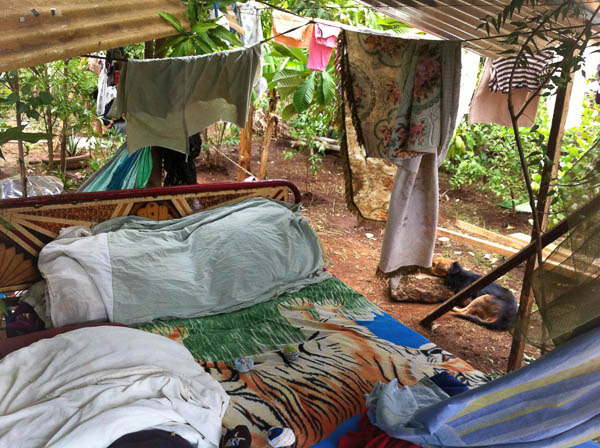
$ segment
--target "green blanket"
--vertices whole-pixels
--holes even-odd
[[[40,269],[47,281],[53,323],[62,325],[104,319],[129,324],[149,322],[155,319],[197,317],[234,311],[270,300],[287,291],[294,291],[327,278],[317,237],[299,211],[299,206],[262,198],[254,198],[176,219],[161,222],[135,216],[123,217],[100,223],[90,231],[73,231],[63,235],[45,247],[40,256]]]

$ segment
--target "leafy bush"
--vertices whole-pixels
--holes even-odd
[[[493,124],[481,124],[469,125],[465,121],[461,121],[451,142],[447,158],[442,167],[451,174],[450,185],[455,188],[477,182],[482,190],[490,191],[505,201],[511,201],[514,206],[528,201],[527,193],[522,174],[512,128],[507,128]],[[585,99],[582,121],[580,125],[566,131],[562,143],[556,186],[549,194],[554,196],[551,211],[551,223],[564,218],[566,209],[571,202],[580,178],[594,168],[597,157],[598,148],[594,146],[597,141],[600,128],[600,109],[595,104],[593,94],[588,94]],[[549,133],[550,121],[543,99],[539,107],[535,125],[531,128],[519,128],[526,157],[532,178],[532,189],[538,192],[541,180],[542,156],[545,152]],[[586,160],[580,160],[585,156]]]
[[[477,182],[481,184],[481,188],[492,192],[503,200],[509,200],[513,207],[527,201],[527,192],[522,178],[518,152],[515,142],[513,129],[493,124],[481,124],[469,125],[463,120],[459,125],[451,143],[448,156],[442,167],[452,174],[450,183],[453,188],[458,188],[462,185]],[[542,145],[547,136],[547,127],[543,124],[543,117],[538,124],[531,129],[521,129],[521,136],[526,157],[533,176],[539,176],[542,149]]]

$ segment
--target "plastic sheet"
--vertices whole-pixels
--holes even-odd
[[[63,193],[63,184],[61,180],[53,176],[31,176],[27,178],[27,197],[49,195],[57,195]],[[23,195],[22,190],[21,180],[19,176],[13,176],[13,177],[0,181],[0,199],[9,199],[22,198]]]

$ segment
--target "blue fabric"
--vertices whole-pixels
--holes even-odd
[[[377,336],[383,339],[390,341],[399,345],[403,345],[416,348],[431,341],[397,321],[389,315],[386,314],[382,316],[376,316],[373,321],[357,321],[357,323],[366,327]],[[344,435],[351,431],[359,431],[358,425],[361,415],[357,415],[347,420],[343,423],[328,437],[311,448],[337,448],[339,439]],[[598,448],[600,445],[590,441],[574,446],[577,448]],[[540,447],[547,446],[543,444],[531,445]],[[438,381],[444,380],[444,377],[435,379]],[[445,391],[450,395],[449,389]],[[464,394],[474,393],[471,391]],[[438,383],[439,387],[444,387]],[[583,433],[579,434],[583,437]],[[446,380],[450,381],[447,377]]]
[[[102,168],[95,173],[80,187],[78,191],[90,192],[95,191],[104,191],[121,190],[146,187],[144,185],[138,185],[138,177],[141,165],[149,163],[148,154],[151,148],[147,147],[141,148],[129,156],[126,145],[122,145]],[[141,183],[148,181],[140,178]],[[144,166],[145,171],[149,171],[148,167]]]
[[[377,315],[372,321],[355,321],[359,324],[367,328],[379,338],[401,345],[413,348],[417,348],[430,342],[429,340],[415,331],[405,326],[389,315],[387,313],[382,315]]]
[[[374,405],[369,409],[372,422],[393,437],[409,441],[421,446],[468,447],[478,446],[512,448],[545,448],[576,445],[580,441],[600,436],[600,409],[597,404],[600,400],[600,327],[568,342],[531,364],[492,382],[431,405],[423,407],[404,420],[389,418],[398,414],[397,410],[403,408],[406,394],[399,394],[392,388],[375,388],[373,394],[367,400]]]
[[[456,378],[448,373],[446,370],[431,377],[430,376],[430,380],[434,383],[450,396],[457,395],[470,389],[466,385]]]
[[[136,161],[137,161],[141,151],[137,151],[130,155],[119,165],[106,189],[106,191],[127,189],[126,181],[130,172],[134,167]]]
[[[79,191],[87,192],[102,191],[106,191],[107,187],[111,181],[113,176],[121,163],[127,159],[128,153],[126,145],[124,144],[119,148],[102,168],[94,173],[78,190]]]

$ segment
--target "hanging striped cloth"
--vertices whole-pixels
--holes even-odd
[[[552,61],[553,53],[549,51],[544,51],[532,56],[526,56],[526,65],[516,67],[514,72],[512,86],[514,88],[527,88],[528,90],[535,91],[541,87],[541,84],[544,80],[544,76],[547,72],[547,66]],[[496,92],[508,93],[510,86],[510,78],[516,59],[515,57],[499,58],[491,63],[491,77],[489,83],[489,87],[491,91]]]

